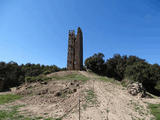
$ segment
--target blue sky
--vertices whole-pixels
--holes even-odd
[[[141,58],[145,59],[150,63],[160,63],[160,0],[0,0],[0,61],[8,62],[12,60],[19,64],[31,62],[32,63],[38,63],[48,65],[56,64],[60,67],[65,67],[66,65],[67,57],[68,31],[74,29],[76,30],[79,25],[83,31],[84,41],[84,59],[98,52],[104,53],[106,59],[110,58],[114,54],[118,53],[122,55],[135,55]]]

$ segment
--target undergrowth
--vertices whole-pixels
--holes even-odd
[[[149,107],[151,111],[151,115],[152,113],[155,117],[155,120],[160,120],[160,104],[149,104]]]
[[[113,83],[119,85],[120,85],[120,82],[119,82],[112,78],[110,78],[103,76],[97,76],[97,79],[100,80],[105,81],[103,82],[108,82]]]
[[[30,76],[25,77],[25,82],[27,83],[30,82],[28,83],[32,82],[43,81],[47,81],[51,80],[51,78],[44,75],[40,75],[38,76],[34,76],[30,77]]]
[[[13,102],[14,100],[22,98],[20,97],[22,96],[11,94],[3,94],[5,95],[0,95],[0,104],[4,104],[9,102]]]
[[[87,90],[86,93],[87,91],[87,95],[85,97],[88,103],[90,103],[95,104],[96,102],[96,96],[93,90]]]
[[[89,80],[89,78],[83,75],[79,74],[68,74],[70,75],[60,76],[54,76],[50,77],[53,79],[60,80],[79,80],[84,82],[88,80]]]
[[[95,92],[92,90],[86,90],[85,93],[86,93],[85,97],[86,103],[82,105],[83,109],[85,109],[89,106],[92,106],[97,103],[97,100]]]
[[[70,75],[60,76],[54,76],[48,77],[44,75],[42,75],[31,77],[26,77],[25,80],[27,82],[31,82],[44,81],[48,81],[53,79],[54,80],[79,80],[84,82],[88,80],[89,80],[89,78],[83,75],[79,74],[68,74]]]
[[[7,110],[0,110],[0,120],[43,120],[41,119],[46,120],[62,120],[59,118],[50,118],[36,117],[25,117],[25,116],[20,114],[18,110],[20,107],[24,107],[22,106],[14,106],[12,107]]]

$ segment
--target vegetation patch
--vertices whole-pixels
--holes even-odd
[[[83,75],[79,74],[68,74],[70,75],[60,76],[54,76],[50,77],[53,79],[60,80],[79,80],[84,82],[88,80],[89,80],[89,78]]]
[[[96,104],[97,100],[95,99],[97,99],[95,94],[93,90],[86,90],[85,93],[86,93],[85,97],[86,103],[82,105],[83,109],[85,109],[89,106],[94,106],[92,105]]]
[[[47,81],[51,80],[51,78],[46,76],[47,75],[38,75],[40,76],[35,76],[29,77],[31,76],[25,77],[25,82],[28,83],[29,81],[29,83],[33,82],[42,81]]]
[[[121,83],[112,78],[110,78],[103,76],[98,76],[98,78],[96,79],[101,80],[105,82],[107,82],[119,84]]]
[[[46,120],[62,120],[59,118],[50,118],[36,117],[31,117],[33,118],[29,117],[26,117],[22,115],[21,116],[18,110],[18,108],[23,107],[21,106],[14,106],[12,107],[8,110],[0,110],[0,120],[43,120],[41,119]]]
[[[13,102],[14,100],[22,98],[20,97],[22,96],[11,94],[6,94],[4,95],[0,95],[0,104],[4,104],[9,102]]]
[[[129,84],[134,82],[135,81],[128,79],[130,78],[125,78],[127,79],[123,79],[121,82],[121,84],[123,87],[127,87]]]
[[[151,111],[151,115],[152,113],[155,117],[155,120],[160,120],[160,104],[149,104],[149,107]]]
[[[87,93],[85,97],[86,98],[86,102],[90,104],[96,104],[96,96],[94,91],[92,90],[87,90],[86,93]]]

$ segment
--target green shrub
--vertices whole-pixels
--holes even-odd
[[[103,58],[105,56],[101,53],[97,53],[99,54],[94,54],[94,55],[90,57],[85,60],[85,65],[87,69],[89,69],[98,74],[104,74],[105,69],[105,65],[104,62],[105,62]]]
[[[28,83],[40,81],[46,81],[52,79],[44,75],[38,75],[40,76],[35,76],[31,77],[29,76],[25,77],[25,82]]]
[[[148,80],[149,76],[149,67],[151,66],[144,62],[138,62],[136,63],[135,63],[132,65],[127,66],[127,67],[125,71],[125,77],[130,78],[132,80],[137,81],[141,83],[146,82]]]
[[[119,54],[115,54],[113,57],[113,58],[108,59],[106,63],[106,69],[107,67],[106,71],[106,75],[109,77],[112,77],[118,80],[122,80],[124,76],[124,72],[126,67],[127,60],[127,56],[120,56]]]

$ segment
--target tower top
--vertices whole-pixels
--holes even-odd
[[[79,27],[78,26],[77,32],[82,32],[81,28]]]

